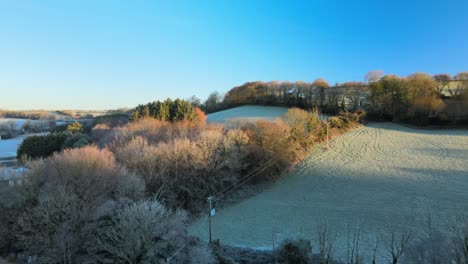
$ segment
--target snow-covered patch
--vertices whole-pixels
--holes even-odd
[[[239,120],[246,121],[244,120],[250,121],[263,120],[274,121],[278,118],[282,118],[289,108],[280,107],[262,106],[242,106],[214,113],[207,116],[207,123],[221,123],[225,124]]]
[[[434,224],[443,232],[448,232],[448,224],[461,212],[468,212],[468,130],[429,131],[412,129],[389,123],[372,123],[367,126],[352,131],[332,141],[329,150],[317,149],[307,158],[300,163],[291,174],[284,177],[262,193],[229,207],[217,210],[217,214],[213,218],[213,239],[219,239],[226,244],[264,249],[272,247],[272,238],[276,237],[276,241],[290,237],[301,237],[313,240],[314,250],[318,247],[314,239],[317,224],[327,223],[332,227],[335,238],[334,254],[343,260],[346,256],[347,224],[354,228],[360,226],[362,230],[360,248],[368,260],[376,239],[382,239],[382,235],[389,234],[389,225],[405,224],[420,230],[421,220],[414,225],[406,223],[407,219],[415,218],[420,220],[427,210],[432,211]],[[207,239],[207,223],[205,217],[191,225],[190,232],[202,238]],[[384,242],[380,241],[378,252],[379,258],[377,263],[386,263],[388,254],[384,248]]]
[[[24,137],[19,137],[17,138],[4,140],[0,140],[0,158],[5,158],[16,157],[17,149],[24,139]]]
[[[21,129],[28,120],[29,119],[13,118],[0,118],[0,127],[5,126],[9,127],[12,122],[15,124],[13,129],[19,130]],[[76,121],[73,119],[68,118],[70,119],[59,120],[49,119],[29,120],[30,124],[32,125],[39,126],[48,126],[49,122],[55,122],[56,125],[62,125],[70,123]],[[81,120],[78,121],[82,122],[90,122],[93,120],[89,119],[85,119]]]

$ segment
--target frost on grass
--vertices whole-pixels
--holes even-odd
[[[278,118],[282,118],[289,108],[280,107],[258,106],[242,106],[239,107],[215,113],[208,115],[207,122],[210,123],[222,123],[226,124],[242,120],[247,120],[251,121],[262,120],[274,121]]]
[[[348,250],[347,241],[347,227],[360,228],[361,232],[360,254],[367,261],[371,260],[375,244],[379,245],[377,252],[378,263],[391,260],[382,240],[389,234],[387,227],[391,224],[396,231],[420,227],[423,216],[429,209],[434,217],[434,227],[444,234],[450,233],[450,222],[461,212],[468,212],[468,137],[468,131],[464,130],[436,131],[416,130],[389,123],[379,123],[360,128],[335,139],[330,145],[329,151],[319,148],[296,167],[292,173],[284,177],[262,193],[235,205],[218,211],[213,220],[213,237],[231,245],[267,249],[271,249],[273,229],[277,242],[291,237],[309,238],[316,253],[318,249],[315,229],[324,221],[333,228],[333,253],[340,259],[346,259]],[[203,238],[206,238],[206,221],[200,220],[191,227],[191,232]],[[414,218],[410,223],[403,219]]]

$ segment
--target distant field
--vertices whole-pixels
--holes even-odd
[[[11,121],[14,121],[16,125],[16,129],[21,129],[26,122],[27,120],[28,119],[10,118],[0,118],[0,126],[4,125],[8,125]],[[35,125],[45,123],[46,123],[50,120],[30,120],[31,124]],[[65,124],[65,122],[61,121],[56,121],[56,124],[59,125]]]
[[[288,110],[288,108],[281,107],[259,106],[243,106],[235,108],[218,112],[208,115],[207,120],[208,123],[223,123],[225,124],[231,121],[240,120],[250,120],[250,121],[263,119],[273,121],[278,118],[281,118]]]
[[[335,254],[343,258],[346,253],[346,223],[356,228],[359,224],[363,229],[361,249],[369,257],[372,242],[386,231],[387,222],[401,223],[402,219],[421,215],[429,209],[434,215],[434,221],[440,230],[446,231],[449,222],[457,213],[468,213],[468,130],[436,131],[415,130],[388,123],[369,124],[335,139],[331,144],[331,150],[317,150],[296,167],[294,171],[274,184],[268,189],[256,196],[224,209],[219,209],[213,219],[213,237],[231,245],[259,248],[271,249],[273,229],[277,230],[277,240],[293,237],[302,237],[313,239],[316,224],[326,222],[331,225],[336,235]],[[207,223],[205,218],[194,223],[191,229],[192,233],[206,239],[207,235]],[[378,250],[380,257],[378,263],[387,263],[386,255],[382,246]]]
[[[16,154],[18,146],[20,145],[23,140],[23,138],[22,137],[18,138],[5,140],[0,140],[0,159],[10,158],[12,157],[16,157]]]

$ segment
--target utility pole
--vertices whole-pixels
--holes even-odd
[[[209,209],[208,215],[209,229],[209,242],[211,245],[212,241],[212,231],[211,224],[212,208],[213,210],[212,205],[213,197],[211,196],[208,197]]]
[[[327,120],[327,149],[329,149],[329,124]]]

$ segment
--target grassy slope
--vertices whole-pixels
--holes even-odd
[[[257,120],[264,119],[268,120],[273,121],[277,118],[280,118],[287,112],[288,108],[281,107],[259,106],[243,106],[235,108],[218,112],[208,115],[207,122],[212,123],[228,123],[229,121],[241,119],[248,120]]]
[[[271,188],[256,196],[219,211],[213,219],[213,236],[225,243],[233,245],[260,248],[271,248],[272,229],[276,227],[279,240],[289,237],[300,237],[313,238],[316,223],[329,222],[335,230],[337,241],[335,252],[342,257],[346,252],[346,223],[362,226],[366,240],[361,243],[362,250],[368,253],[373,239],[383,231],[387,222],[399,223],[400,219],[422,213],[429,208],[436,214],[437,223],[442,223],[459,212],[468,212],[468,162],[468,131],[424,131],[411,129],[388,123],[379,123],[360,128],[335,139],[328,151],[318,150],[302,162],[289,177],[284,177]],[[201,237],[206,238],[207,223],[201,219],[191,227],[191,232]]]

